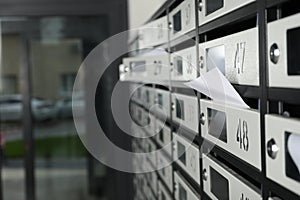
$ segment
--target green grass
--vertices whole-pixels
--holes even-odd
[[[38,157],[44,157],[48,158],[55,157],[83,157],[86,155],[86,151],[81,141],[77,135],[70,135],[72,136],[55,137],[39,138],[34,140],[35,150],[35,156]],[[4,156],[7,158],[22,158],[24,155],[24,144],[23,140],[18,140],[14,141],[7,141],[4,147]]]

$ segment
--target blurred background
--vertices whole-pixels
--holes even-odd
[[[85,110],[84,95],[80,93],[76,94],[73,103],[71,97],[76,74],[83,60],[93,48],[107,38],[117,33],[142,24],[148,16],[144,14],[142,18],[133,18],[127,15],[130,9],[134,12],[140,12],[139,8],[141,4],[157,5],[146,1],[134,0],[130,1],[124,0],[6,0],[0,0],[0,51],[0,130],[1,176],[0,199],[9,200],[28,200],[67,199],[71,200],[88,199],[131,199],[132,188],[131,175],[113,170],[104,166],[88,154],[77,135],[72,116],[72,103],[79,109]],[[106,105],[110,105],[110,94],[114,84],[118,79],[118,63],[117,61],[100,81],[108,86],[106,88],[99,87],[97,94],[101,96],[101,105],[96,108],[103,116],[110,116],[105,108]],[[115,126],[107,126],[108,133],[114,133]],[[90,131],[87,123],[86,132]],[[128,144],[123,139],[122,144]],[[88,76],[93,72],[86,72]]]

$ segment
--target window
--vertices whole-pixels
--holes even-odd
[[[61,92],[60,90],[61,94],[59,95],[64,96],[70,96],[72,94],[74,82],[75,82],[76,75],[75,73],[72,73],[68,74],[62,74],[61,77]]]

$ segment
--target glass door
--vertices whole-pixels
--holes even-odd
[[[77,16],[55,16],[53,17],[7,18],[2,20],[2,59],[0,71],[0,103],[1,135],[4,158],[3,165],[3,181],[4,199],[15,200],[25,199],[25,193],[34,192],[36,199],[44,200],[51,199],[65,199],[76,200],[93,198],[88,191],[89,170],[87,158],[87,153],[76,132],[72,116],[72,98],[73,86],[77,72],[84,58],[91,50],[108,36],[108,22],[106,16],[83,17]],[[28,125],[23,118],[27,113],[23,106],[24,97],[21,93],[30,98],[30,115],[33,123]],[[29,156],[34,156],[34,163],[24,163],[24,149],[28,148],[27,141],[32,137],[29,148],[34,147]],[[24,171],[29,169],[34,166],[34,173],[33,180],[25,181]],[[106,168],[97,162],[92,169],[104,177]],[[84,106],[84,97],[80,94],[75,94],[78,106]],[[27,78],[22,71],[24,66],[29,69]],[[28,184],[32,184],[34,188],[28,190]],[[26,85],[30,94],[25,93]],[[24,137],[24,129],[29,135]]]

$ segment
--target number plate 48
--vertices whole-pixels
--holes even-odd
[[[231,106],[224,105],[211,102],[213,101],[201,99],[200,103],[202,115],[205,122],[202,123],[201,130],[202,136],[207,140],[213,143],[228,152],[243,160],[253,166],[259,170],[261,170],[261,145],[260,122],[260,115],[258,111],[254,110],[246,109],[242,109]],[[222,130],[220,134],[220,130]]]

